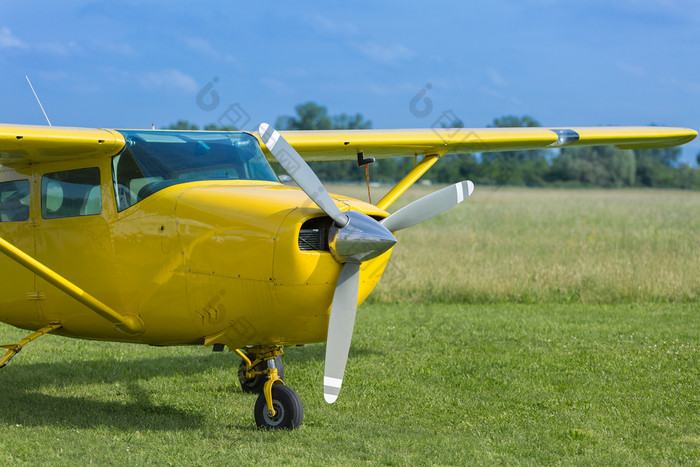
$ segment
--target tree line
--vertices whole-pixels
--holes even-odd
[[[445,156],[423,177],[437,183],[449,183],[468,178],[478,184],[534,186],[603,187],[607,188],[638,187],[700,189],[700,169],[679,162],[681,148],[620,150],[612,145],[519,151],[511,151],[450,155]],[[345,114],[329,115],[327,108],[311,101],[295,107],[296,116],[278,116],[274,126],[280,130],[370,129],[373,124],[360,114],[350,115]],[[312,168],[324,182],[359,182],[365,180],[365,169],[359,167],[355,161],[332,163],[311,163]],[[370,165],[370,180],[387,184],[397,181],[411,169],[415,162],[413,157],[394,159],[381,159]],[[496,117],[488,127],[540,127],[540,123],[532,117],[525,115]],[[166,128],[171,129],[196,130],[198,126],[187,121],[181,120]],[[209,123],[204,130],[233,131],[235,127],[223,127]],[[462,121],[456,120],[448,127],[463,127]],[[272,166],[279,174],[284,172],[276,163]],[[697,157],[700,166],[700,153]]]

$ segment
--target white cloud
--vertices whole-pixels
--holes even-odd
[[[291,90],[290,86],[284,81],[280,79],[274,78],[262,78],[261,83],[267,88],[276,93],[281,94],[290,94]]]
[[[32,47],[40,52],[41,52],[56,56],[66,56],[70,54],[75,51],[79,51],[79,47],[77,46],[75,42],[70,42],[66,44],[59,42],[50,42],[48,43],[42,43],[36,44]]]
[[[191,50],[203,56],[216,61],[222,61],[232,63],[236,63],[236,59],[233,55],[219,52],[210,42],[202,38],[193,37],[195,38],[186,38],[185,41],[186,46]]]
[[[58,82],[67,81],[71,81],[75,79],[76,75],[63,70],[43,70],[39,72],[39,75],[42,80]]]
[[[635,77],[640,78],[646,76],[646,71],[642,67],[618,61],[617,60],[616,66],[621,70]]]
[[[505,87],[507,84],[503,77],[501,75],[496,69],[490,67],[486,69],[488,73],[492,84],[497,85],[495,86]]]
[[[417,92],[421,89],[417,88],[415,84],[411,83],[393,83],[385,84],[387,83],[377,84],[370,84],[367,88],[370,93],[379,96],[404,95],[410,95],[411,97]]]
[[[196,92],[198,87],[194,78],[176,69],[165,70],[150,72],[146,72],[138,75],[138,79],[141,85],[148,89],[161,89],[183,91],[188,93],[192,93]]]
[[[700,95],[700,82],[684,79],[678,79],[674,77],[667,77],[660,80],[662,84],[671,86],[680,89],[684,93],[692,95]]]
[[[309,78],[309,69],[305,67],[301,66],[289,66],[279,69],[275,69],[275,75],[280,76],[285,78],[300,79]]]
[[[11,31],[8,27],[2,27],[0,30],[0,48],[8,48],[27,49],[30,47],[28,45],[13,35]]]
[[[359,33],[358,27],[349,22],[338,22],[326,16],[317,13],[312,15],[306,15],[305,18],[306,22],[310,24],[315,31],[322,34],[339,35],[346,35],[351,36]]]
[[[489,87],[483,86],[480,89],[482,95],[489,96],[501,100],[509,102],[515,105],[520,106],[523,104],[521,100],[511,95],[505,94]]]
[[[211,57],[212,58],[218,58],[219,54],[214,48],[207,40],[200,38],[186,38],[185,43],[189,49],[198,53],[202,55]]]
[[[137,56],[138,54],[130,44],[126,43],[120,43],[102,40],[96,40],[92,42],[92,47],[103,53],[108,53],[126,56],[128,57]]]
[[[390,46],[381,45],[375,42],[367,41],[363,42],[356,42],[352,44],[363,54],[374,61],[385,64],[393,64],[413,58],[416,54],[401,44],[394,44]]]
[[[0,30],[0,48],[11,49],[30,50],[57,56],[66,56],[75,51],[80,51],[80,47],[75,42],[63,43],[57,41],[51,42],[29,44],[16,37],[8,27],[2,27]]]

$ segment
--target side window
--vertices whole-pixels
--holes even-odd
[[[102,207],[102,202],[100,186],[100,170],[96,167],[57,172],[47,174],[42,177],[42,204],[41,209],[43,218],[48,219],[92,215],[100,214]]]
[[[4,182],[0,183],[0,222],[25,221],[29,219],[30,189],[30,184],[29,180],[18,180],[14,181]]]

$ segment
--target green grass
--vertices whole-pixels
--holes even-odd
[[[285,380],[304,400],[305,424],[295,432],[265,432],[255,429],[252,412],[256,396],[240,392],[236,375],[238,359],[233,353],[213,353],[203,348],[162,348],[73,340],[48,335],[30,344],[0,374],[3,407],[0,411],[0,461],[4,464],[252,465],[264,462],[274,465],[488,465],[497,464],[560,465],[700,465],[700,332],[699,305],[700,197],[695,193],[655,191],[500,190],[482,188],[467,203],[421,226],[402,232],[391,264],[375,296],[360,308],[342,394],[334,406],[324,403],[322,393],[324,344],[286,349]],[[1,340],[10,343],[24,336],[25,332],[0,324]],[[431,191],[417,186],[407,198]]]
[[[305,424],[296,432],[264,432],[255,430],[251,412],[255,396],[239,392],[235,372],[238,359],[231,353],[212,353],[200,348],[157,348],[69,340],[49,335],[32,344],[2,371],[3,409],[0,414],[0,457],[9,463],[75,464],[172,464],[223,465],[268,463],[332,465],[377,464],[613,464],[620,465],[697,464],[700,457],[699,322],[695,305],[505,305],[373,305],[361,307],[342,396],[330,407],[322,399],[323,344],[289,349],[285,355],[286,382],[300,393],[305,403]],[[4,336],[21,336],[21,332],[3,327]]]

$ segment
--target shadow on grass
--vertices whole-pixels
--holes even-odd
[[[202,427],[209,415],[198,406],[187,410],[178,406],[153,402],[152,395],[159,391],[144,388],[147,381],[156,378],[170,378],[173,386],[170,391],[178,391],[178,380],[199,375],[203,378],[212,378],[205,373],[222,370],[231,375],[222,388],[221,380],[213,379],[211,391],[225,392],[226,396],[245,398],[245,404],[250,404],[249,396],[241,392],[238,384],[237,373],[240,359],[233,353],[223,352],[200,355],[148,357],[123,360],[97,359],[73,360],[56,363],[21,363],[17,361],[0,370],[0,386],[3,408],[0,412],[0,425],[47,426],[53,425],[69,428],[93,428],[103,426],[129,430],[195,430]],[[287,350],[284,357],[288,372],[309,363],[323,362],[325,355],[325,344],[316,344]],[[71,387],[97,385],[114,385],[114,389],[101,389],[95,396],[70,394]],[[352,348],[350,357],[379,353],[371,348]],[[191,390],[191,380],[181,387],[183,391]],[[192,397],[211,397],[211,394],[197,396],[195,392]],[[99,400],[107,398],[124,400]],[[242,424],[242,428],[253,428]]]
[[[237,383],[235,371],[238,363],[227,355],[218,354],[206,356],[170,356],[136,359],[127,361],[93,360],[47,363],[16,364],[3,369],[0,375],[0,389],[3,393],[3,408],[0,412],[0,423],[8,425],[38,426],[49,425],[77,428],[108,426],[126,429],[161,430],[190,430],[200,428],[206,415],[195,410],[188,411],[174,406],[153,403],[150,392],[138,383],[155,377],[185,377],[203,373],[213,368],[231,368],[231,386]],[[94,384],[114,384],[116,389],[107,391],[109,396],[125,398],[129,401],[105,401],[90,397],[69,394],[71,386],[90,385]],[[67,393],[59,395],[49,395],[44,392],[48,387],[50,392]]]
[[[10,397],[4,397],[5,403],[10,403],[0,414],[0,422],[8,425],[37,426],[55,425],[64,428],[93,428],[101,426],[115,427],[125,430],[193,430],[201,427],[204,419],[204,414],[190,413],[170,406],[144,405],[138,401],[133,403],[105,402],[84,397],[68,396],[52,396],[34,392],[14,392]]]
[[[6,389],[10,386],[25,385],[33,389],[47,386],[64,387],[62,386],[101,383],[128,383],[155,377],[180,376],[188,376],[205,372],[213,368],[230,368],[233,374],[237,371],[238,359],[232,359],[231,355],[219,354],[201,356],[197,355],[177,356],[148,357],[125,360],[94,359],[76,360],[54,363],[32,363],[26,364],[12,363],[0,371],[0,383]]]

